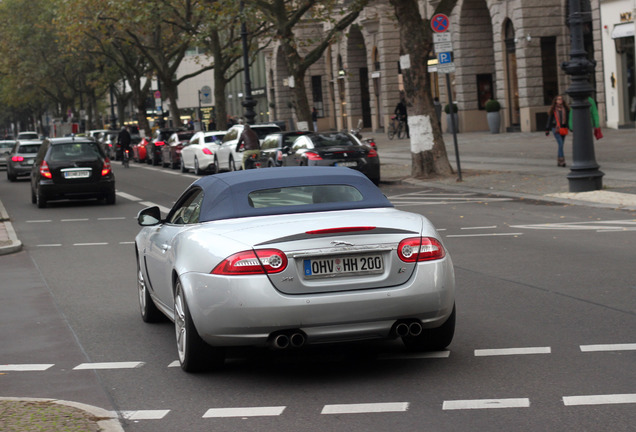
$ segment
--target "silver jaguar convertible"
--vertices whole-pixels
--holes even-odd
[[[434,226],[422,215],[397,210],[375,185],[359,171],[337,167],[303,167],[229,172],[200,178],[186,189],[164,219],[158,207],[146,208],[138,214],[138,223],[143,227],[135,239],[139,300],[142,319],[147,323],[169,318],[175,325],[178,356],[182,369],[191,372],[220,367],[224,361],[226,348],[240,346],[269,346],[279,349],[297,349],[308,344],[355,341],[364,339],[401,338],[408,349],[419,351],[444,349],[453,339],[455,324],[455,279],[451,258]]]

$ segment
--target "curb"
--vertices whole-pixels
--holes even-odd
[[[0,200],[0,225],[3,225],[6,231],[8,236],[9,244],[4,246],[0,246],[0,255],[3,255],[17,252],[22,249],[22,243],[17,237],[17,235],[11,224],[8,214],[4,206]]]
[[[54,404],[63,409],[67,407],[82,411],[86,413],[88,421],[94,423],[98,427],[100,432],[125,432],[120,423],[116,413],[94,406],[71,401],[53,399],[39,398],[24,398],[0,397],[0,402],[5,401],[30,403],[39,403]]]

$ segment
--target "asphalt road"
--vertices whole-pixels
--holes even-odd
[[[455,262],[458,316],[456,337],[447,351],[428,356],[409,355],[397,341],[319,347],[298,352],[280,353],[261,350],[236,351],[222,372],[189,376],[173,365],[177,358],[172,324],[147,325],[140,320],[137,305],[133,240],[138,230],[134,217],[139,210],[152,203],[168,208],[195,176],[134,163],[128,171],[116,165],[118,201],[115,207],[93,202],[52,204],[43,210],[31,205],[28,180],[12,184],[1,177],[0,196],[25,247],[21,253],[0,257],[4,300],[1,304],[0,364],[51,365],[43,370],[4,372],[0,377],[0,396],[46,397],[73,400],[120,412],[125,431],[226,430],[257,431],[422,431],[631,430],[636,420],[636,338],[636,277],[633,270],[635,223],[625,212],[390,184],[380,187],[399,208],[424,214],[437,226]]]

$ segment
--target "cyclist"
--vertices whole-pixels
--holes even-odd
[[[398,120],[404,122],[404,125],[407,138],[410,138],[410,133],[409,131],[407,109],[406,103],[403,94],[401,94],[400,100],[396,106],[394,113],[397,116]]]
[[[131,136],[128,131],[126,126],[122,126],[122,128],[118,136],[118,141],[121,149],[122,155],[122,165],[127,165],[131,148],[130,146],[131,142]]]

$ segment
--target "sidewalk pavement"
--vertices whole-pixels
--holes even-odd
[[[594,142],[596,159],[604,175],[602,179],[603,189],[598,191],[570,193],[567,176],[569,168],[558,167],[556,163],[556,143],[552,136],[546,137],[543,132],[491,134],[487,132],[457,133],[457,145],[462,176],[460,181],[453,134],[443,134],[449,159],[455,173],[452,177],[429,180],[412,178],[410,140],[396,138],[389,140],[386,134],[362,133],[366,137],[375,137],[381,161],[382,183],[400,183],[423,187],[466,191],[575,205],[596,206],[623,210],[636,211],[636,130],[609,130],[604,130],[604,139]],[[99,408],[72,402],[47,399],[26,399],[0,398],[0,429],[10,431],[61,430],[68,420],[68,430],[115,432],[123,431],[115,413],[108,412]],[[23,247],[16,235],[4,206],[0,203],[0,255],[17,252]],[[567,137],[565,147],[567,164],[571,163],[572,137]]]

